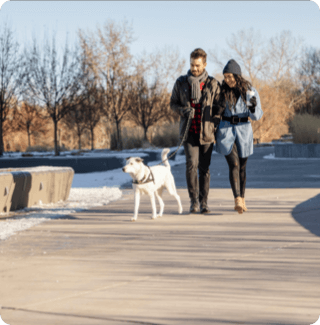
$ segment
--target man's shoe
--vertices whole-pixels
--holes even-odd
[[[190,209],[190,213],[198,213],[200,211],[199,207],[199,203],[196,201],[191,201]]]
[[[206,214],[211,212],[208,207],[207,204],[201,204],[201,209],[200,213],[202,214]]]

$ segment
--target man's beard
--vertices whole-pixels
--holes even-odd
[[[206,69],[201,70],[203,71],[196,72],[192,72],[192,71],[190,72],[194,75],[193,76],[197,77],[201,75],[204,71]]]

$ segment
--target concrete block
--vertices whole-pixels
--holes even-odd
[[[6,212],[10,211],[11,201],[12,196],[14,189],[13,175],[10,173],[3,172],[5,173],[0,173],[0,213]]]
[[[276,144],[275,147],[275,157],[282,158],[320,158],[320,144]]]
[[[1,182],[0,189],[1,200],[0,205],[0,212],[15,211],[26,207],[30,207],[41,202],[45,204],[51,203],[55,203],[61,200],[64,201],[68,198],[72,184],[74,173],[73,169],[68,167],[60,167],[40,166],[42,167],[28,168],[22,168],[0,169],[0,178]],[[7,198],[3,193],[9,193]]]

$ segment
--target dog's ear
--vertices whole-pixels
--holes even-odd
[[[143,159],[139,157],[139,158],[134,159],[139,163],[139,162],[143,162]]]
[[[133,157],[128,157],[124,159],[128,160]]]

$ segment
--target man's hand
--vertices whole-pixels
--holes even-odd
[[[191,118],[194,118],[195,112],[194,108],[190,107],[188,107],[184,109],[184,117],[189,118],[189,117],[191,113]]]
[[[251,113],[255,113],[255,108],[257,104],[257,101],[255,96],[253,96],[250,100],[251,105],[248,106],[249,109]]]
[[[218,127],[220,122],[220,118],[218,117],[213,117],[213,122],[215,126],[216,129]]]

